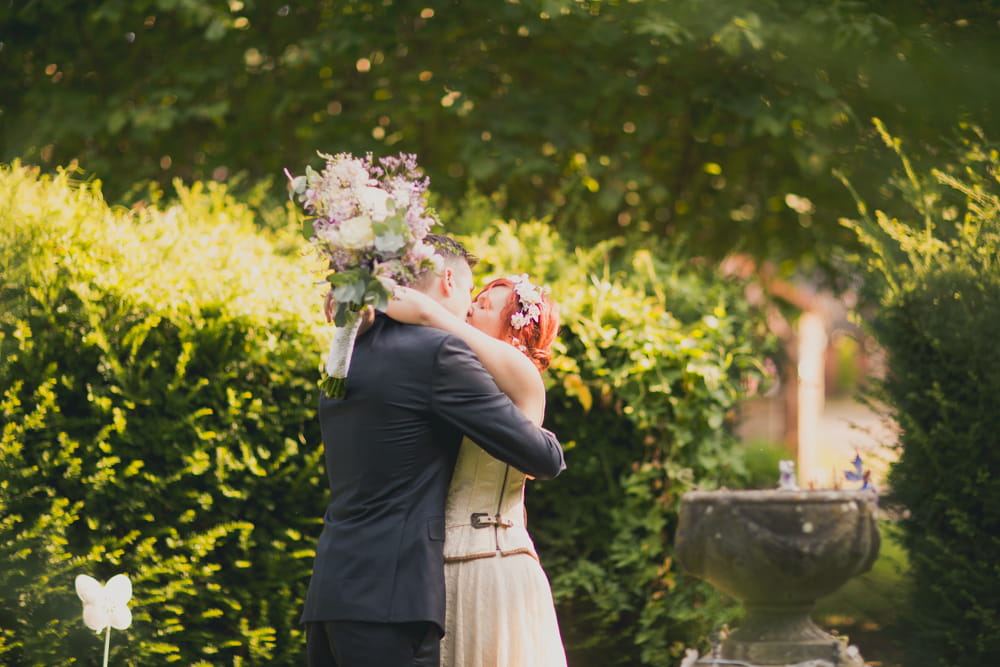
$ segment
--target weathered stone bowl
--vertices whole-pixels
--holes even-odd
[[[750,491],[694,491],[683,495],[675,544],[679,561],[684,569],[742,602],[748,614],[741,628],[722,643],[722,657],[763,665],[783,665],[815,659],[828,660],[836,653],[840,665],[863,664],[842,643],[816,626],[808,616],[816,600],[837,590],[851,578],[870,569],[879,552],[880,537],[876,520],[876,496],[869,491],[815,490],[754,490]]]

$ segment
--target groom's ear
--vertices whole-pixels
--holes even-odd
[[[456,284],[453,270],[450,268],[445,268],[442,272],[440,279],[440,285],[442,292],[445,297],[449,297],[455,288]]]

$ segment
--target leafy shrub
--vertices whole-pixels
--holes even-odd
[[[777,484],[779,479],[780,462],[783,460],[794,459],[795,454],[788,445],[782,442],[772,442],[762,439],[744,443],[743,450],[747,472],[747,488],[756,489],[774,488]]]
[[[910,604],[903,607],[904,628],[909,628],[907,667],[971,667],[995,663],[1000,656],[1000,430],[1000,359],[995,351],[1000,312],[1000,157],[971,127],[955,159],[925,175],[916,170],[895,139],[879,124],[883,140],[902,160],[903,172],[889,183],[909,208],[897,218],[877,209],[872,217],[862,202],[860,220],[848,223],[872,252],[866,263],[870,287],[881,303],[870,326],[889,357],[886,377],[876,388],[877,397],[890,407],[901,431],[899,457],[890,470],[891,501],[903,512],[900,527],[910,563]]]
[[[72,185],[67,171],[48,179],[16,164],[0,171],[0,253],[4,267],[0,323],[0,406],[3,416],[0,552],[4,561],[0,582],[9,592],[0,602],[0,662],[9,665],[64,665],[89,654],[98,657],[100,645],[84,628],[73,586],[74,575],[87,572],[102,580],[123,571],[133,580],[135,622],[125,638],[112,643],[116,664],[149,665],[203,660],[215,664],[295,663],[300,652],[297,619],[324,497],[314,412],[317,333],[310,328],[308,276],[294,259],[275,255],[247,212],[217,187],[180,187],[177,205],[134,212],[107,209],[95,183]]]

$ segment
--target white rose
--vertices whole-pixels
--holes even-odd
[[[342,245],[342,241],[340,231],[332,225],[327,225],[316,232],[318,238],[330,246],[335,247]]]
[[[391,232],[387,232],[375,239],[375,246],[377,251],[385,255],[390,255],[399,251],[405,246],[407,239],[402,235]]]
[[[369,212],[372,219],[382,223],[389,215],[388,204],[390,197],[386,191],[376,187],[366,186],[359,193],[359,201],[364,208]]]
[[[362,249],[371,245],[374,241],[375,237],[372,225],[372,220],[366,215],[360,215],[342,222],[339,231],[342,245],[347,248],[352,249]]]

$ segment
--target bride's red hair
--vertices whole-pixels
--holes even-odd
[[[476,297],[496,287],[507,287],[511,289],[509,296],[500,314],[501,328],[499,338],[522,350],[540,371],[547,369],[551,362],[551,349],[559,328],[559,318],[557,305],[547,294],[543,294],[541,302],[537,304],[540,311],[538,321],[530,321],[521,328],[515,328],[512,323],[512,315],[521,309],[518,295],[514,290],[514,281],[507,278],[498,278],[485,285]]]

